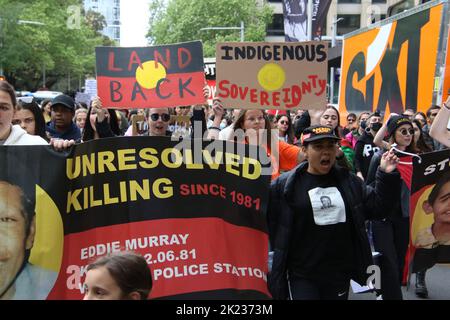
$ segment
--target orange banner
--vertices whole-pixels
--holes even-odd
[[[430,8],[348,38],[344,40],[342,64],[342,73],[339,106],[343,117],[350,112],[372,111],[379,110],[387,116],[392,112],[400,113],[409,108],[415,111],[426,111],[433,103],[433,97],[434,83],[443,5],[441,4]]]

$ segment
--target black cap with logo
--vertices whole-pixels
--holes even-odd
[[[325,139],[332,139],[340,142],[340,138],[335,135],[334,131],[331,127],[327,126],[320,125],[316,125],[306,128],[303,132],[301,137],[301,141],[302,145],[304,145],[311,142],[320,140]]]

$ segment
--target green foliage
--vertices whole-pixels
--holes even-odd
[[[152,39],[152,44],[166,44],[196,40],[203,40],[204,57],[211,57],[215,56],[215,47],[217,42],[234,41],[240,41],[240,30],[199,30],[206,27],[240,27],[240,22],[243,21],[245,29],[245,41],[264,41],[266,32],[266,26],[271,21],[272,9],[265,2],[261,4],[256,0],[169,0],[166,6],[164,0],[153,0],[150,6],[151,17],[148,36]]]
[[[105,17],[100,13],[95,11],[89,10],[85,13],[85,18],[86,22],[91,29],[99,33],[107,26],[107,23]]]
[[[95,16],[90,17],[90,23],[87,22],[82,14],[82,0],[36,0],[28,1],[0,0],[0,26],[0,43],[2,43],[0,58],[0,63],[8,80],[18,89],[27,90],[35,90],[42,85],[42,71],[45,67],[47,78],[46,86],[50,88],[59,80],[69,75],[73,78],[82,77],[95,74],[95,46],[111,43],[97,32],[102,22],[101,17]],[[41,25],[19,22],[20,20],[33,21],[45,24]]]

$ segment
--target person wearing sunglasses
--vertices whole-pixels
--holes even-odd
[[[393,208],[389,213],[387,218],[383,220],[377,220],[371,221],[374,246],[375,251],[380,252],[381,288],[379,292],[382,296],[382,300],[403,300],[401,288],[403,272],[405,262],[405,258],[409,242],[409,206],[410,192],[405,182],[402,180],[400,195],[393,204]],[[416,154],[420,152],[416,147],[414,137],[414,128],[411,120],[407,117],[395,114],[392,114],[387,122],[379,131],[375,137],[374,142],[382,149],[372,157],[366,182],[369,186],[375,182],[375,173],[379,166],[382,152],[389,150],[395,145],[396,152],[400,157],[402,153]],[[386,141],[382,140],[386,134]]]
[[[149,136],[169,136],[172,134],[168,130],[169,122],[171,117],[170,116],[168,108],[150,108],[149,111],[148,123],[149,125]]]
[[[293,133],[291,120],[289,116],[282,114],[276,115],[275,122],[278,130],[279,136],[278,135],[279,140],[285,141],[286,142],[290,144],[294,144],[294,135]]]
[[[404,151],[408,149],[414,153],[418,153],[415,147],[414,132],[414,128],[412,123],[409,117],[404,116],[393,113],[392,112],[388,120],[380,129],[374,137],[373,143],[382,149],[387,150],[391,149],[391,146],[395,143],[397,148]]]

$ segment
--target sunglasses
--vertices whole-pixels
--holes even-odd
[[[164,122],[168,122],[170,119],[170,115],[166,113],[161,114],[155,113],[154,113],[150,115],[150,117],[152,121],[157,121],[161,116],[161,120]]]
[[[404,136],[410,135],[414,135],[414,129],[402,129],[401,131],[400,129],[400,133]]]
[[[280,121],[280,124],[284,125],[288,125],[290,123],[288,121],[282,120],[284,121]]]

